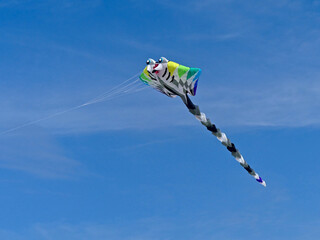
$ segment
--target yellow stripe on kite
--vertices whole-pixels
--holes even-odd
[[[145,67],[143,71],[144,74],[150,78],[149,74],[147,70],[147,67]]]
[[[172,76],[175,70],[179,65],[180,64],[171,61],[170,60],[167,64],[168,69],[171,75]]]

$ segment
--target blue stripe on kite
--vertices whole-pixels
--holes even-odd
[[[196,95],[197,88],[198,84],[198,80],[197,78],[193,89],[193,95]]]
[[[261,177],[258,177],[260,178],[255,180],[259,182],[262,183],[263,181]]]

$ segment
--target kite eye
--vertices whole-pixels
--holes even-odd
[[[155,61],[153,59],[149,58],[146,62],[147,65],[154,64],[155,64]]]
[[[162,57],[158,60],[158,63],[167,63],[168,61],[166,58]]]

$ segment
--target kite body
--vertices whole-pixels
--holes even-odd
[[[170,97],[180,96],[183,101],[191,113],[226,147],[245,170],[256,179],[256,181],[266,187],[266,182],[250,167],[233,143],[229,140],[225,133],[221,132],[215,125],[211,123],[204,113],[202,113],[197,105],[194,105],[188,96],[188,94],[194,96],[196,93],[199,77],[201,73],[201,69],[197,68],[190,68],[168,60],[162,56],[157,62],[152,59],[147,59],[147,65],[139,77],[141,81]]]
[[[149,63],[142,72],[140,76],[140,80],[146,84],[156,89],[161,92],[170,97],[174,97],[178,96],[183,97],[187,94],[194,96],[196,93],[198,81],[199,77],[201,73],[201,69],[197,68],[190,68],[168,60],[164,58],[158,60],[162,62],[156,62],[150,58],[147,62],[149,61]]]

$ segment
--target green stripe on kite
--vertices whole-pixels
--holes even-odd
[[[145,82],[150,82],[151,80],[150,79],[146,77],[144,73],[143,72],[140,76],[140,79],[147,81]]]
[[[181,79],[181,76],[185,74],[190,68],[188,67],[182,66],[184,65],[179,65],[178,70],[178,74]]]

